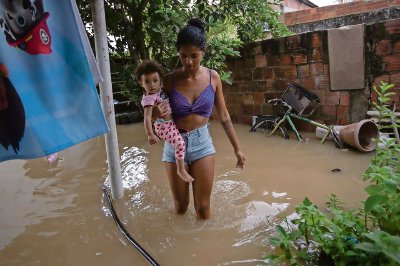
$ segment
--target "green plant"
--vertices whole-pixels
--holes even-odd
[[[365,234],[365,236],[370,242],[366,241],[357,245],[357,248],[366,252],[372,255],[372,256],[379,257],[380,254],[384,254],[387,259],[381,259],[381,265],[396,265],[400,264],[400,239],[398,236],[394,236],[384,231],[375,230],[375,231]]]
[[[356,245],[362,236],[366,231],[363,214],[352,209],[348,210],[344,210],[336,195],[332,194],[326,204],[328,213],[324,213],[306,197],[303,202],[304,203],[297,205],[295,209],[300,218],[289,221],[294,226],[288,227],[289,232],[285,232],[287,237],[283,237],[282,228],[277,229],[277,236],[272,238],[271,244],[279,247],[284,250],[286,259],[290,259],[292,265],[296,264],[300,261],[313,262],[322,260],[324,265],[334,262],[338,265],[349,265],[359,261],[355,258],[363,252],[356,249]],[[284,245],[277,245],[282,239],[286,241]]]
[[[135,70],[135,65],[127,63],[127,64],[120,66],[120,68],[117,73],[119,81],[117,83],[119,87],[118,90],[123,94],[130,99],[135,103],[137,107],[142,108],[140,103],[142,95],[143,95],[143,89],[140,85],[134,74]]]
[[[231,84],[231,72],[226,70],[226,66],[225,59],[228,57],[239,57],[240,53],[235,49],[242,45],[242,41],[237,37],[235,32],[234,25],[228,21],[224,22],[219,22],[217,21],[212,23],[207,34],[207,39],[209,40],[209,44],[203,62],[206,67],[217,70],[220,74],[221,80]]]
[[[263,38],[265,32],[267,28],[275,38],[290,34],[285,25],[278,20],[280,13],[272,9],[271,5],[280,4],[279,0],[270,3],[264,0],[223,0],[219,1],[191,0],[117,0],[113,1],[104,1],[110,50],[113,58],[122,60],[121,66],[114,63],[111,67],[119,86],[120,90],[131,98],[136,99],[141,96],[142,91],[126,72],[135,68],[140,61],[151,58],[161,62],[167,73],[176,68],[179,62],[175,45],[176,35],[191,17],[199,17],[205,22],[208,42],[207,51],[204,60],[204,66],[217,70],[223,81],[230,83],[230,72],[226,70],[225,60],[227,56],[232,57],[239,56],[238,47],[245,43],[249,43]],[[93,45],[93,33],[90,0],[78,0],[77,3],[88,34]]]
[[[363,208],[344,210],[343,204],[333,193],[326,204],[326,212],[323,212],[306,197],[302,203],[294,208],[299,217],[290,221],[284,220],[289,225],[286,230],[281,226],[276,226],[276,236],[270,238],[270,243],[283,251],[285,255],[270,254],[267,258],[273,260],[287,258],[293,266],[302,261],[316,263],[321,265],[400,265],[400,146],[394,140],[384,142],[378,138],[377,143],[376,153],[364,175],[364,180],[371,183],[366,189],[368,196],[363,204]],[[395,86],[382,82],[380,89],[373,88],[378,95],[378,102],[373,104],[379,113],[380,120],[387,119],[394,115],[389,105],[390,97],[395,94],[390,90]]]
[[[366,242],[358,244],[357,248],[368,252],[378,256],[381,254],[385,255],[385,262],[391,265],[400,264],[400,145],[396,143],[395,139],[385,141],[378,139],[376,144],[381,144],[382,148],[377,148],[376,155],[372,160],[370,166],[364,175],[364,179],[372,182],[366,189],[368,196],[364,204],[364,211],[371,214],[371,221],[378,226],[375,230],[365,234]],[[379,113],[379,121],[389,120],[395,116],[389,105],[392,96],[397,94],[392,91],[394,85],[382,82],[379,90],[374,85],[373,90],[378,94],[378,103],[373,103],[375,108]],[[380,123],[380,129],[399,127],[397,124],[385,126]]]

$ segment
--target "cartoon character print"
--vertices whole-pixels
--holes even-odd
[[[51,36],[46,21],[49,16],[49,13],[44,11],[42,0],[0,0],[0,14],[3,18],[0,18],[0,26],[3,30],[8,44],[13,47],[17,47],[30,54],[48,54],[52,52],[51,47]]]
[[[163,101],[167,101],[165,102],[169,103],[169,99],[167,94],[162,90],[160,93],[160,100]],[[173,112],[170,110],[170,107],[168,108],[169,112]]]
[[[8,73],[7,69],[4,64],[0,64],[0,143],[7,151],[10,145],[16,154],[17,154],[20,148],[19,144],[24,134],[25,128],[25,113],[24,109],[23,104],[13,85],[8,77]]]
[[[163,91],[161,91],[160,94],[160,99],[163,100],[168,99],[168,98],[167,94]]]

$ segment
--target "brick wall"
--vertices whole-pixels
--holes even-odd
[[[400,6],[400,0],[365,0],[361,1],[353,2],[343,4],[333,5],[310,9],[293,12],[285,13],[285,24],[288,26],[292,25],[305,23],[339,17],[346,16],[353,14],[363,13],[376,10]]]
[[[366,33],[369,37],[368,41],[371,48],[369,55],[370,73],[369,82],[376,86],[380,86],[381,81],[397,85],[393,90],[397,94],[391,97],[391,100],[396,103],[397,109],[400,110],[400,20],[393,20],[385,22],[379,23],[366,27],[367,32]],[[377,102],[377,95],[372,89],[371,98],[373,102]]]
[[[330,91],[329,62],[327,42],[327,31],[321,31],[291,36],[284,38],[266,40],[248,45],[241,50],[242,58],[228,61],[229,68],[232,72],[233,80],[232,85],[224,84],[224,93],[227,106],[233,121],[241,123],[251,124],[252,115],[271,114],[276,111],[266,102],[271,98],[281,97],[289,82],[294,82],[317,94],[321,101],[320,105],[313,115],[312,119],[329,124],[338,124],[342,125],[358,121],[364,118],[369,107],[369,99],[371,95],[371,86],[380,80],[400,84],[400,19],[366,26],[366,35],[371,37],[366,38],[366,86],[365,90],[353,91]],[[312,126],[306,123],[296,122],[300,130],[313,130]],[[399,92],[392,100],[399,102]]]

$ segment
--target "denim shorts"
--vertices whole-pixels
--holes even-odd
[[[210,125],[206,124],[192,131],[181,133],[182,138],[184,139],[186,148],[184,160],[185,164],[190,164],[195,161],[204,157],[215,154],[215,149],[208,129]],[[166,141],[164,145],[163,152],[162,161],[165,162],[176,163],[175,159],[174,146]]]

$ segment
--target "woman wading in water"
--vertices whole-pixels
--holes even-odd
[[[201,61],[204,55],[206,47],[206,42],[204,25],[199,18],[189,20],[188,25],[178,33],[176,45],[182,67],[165,76],[163,90],[169,96],[170,104],[175,123],[186,143],[185,166],[188,172],[194,179],[192,185],[195,211],[199,219],[207,219],[211,218],[210,201],[213,183],[215,163],[215,150],[208,129],[208,123],[214,106],[215,106],[219,119],[232,146],[237,159],[236,167],[243,169],[245,161],[245,156],[241,150],[228,112],[226,107],[222,90],[222,82],[217,72],[202,66]],[[189,204],[189,187],[190,183],[185,181],[177,175],[177,167],[174,154],[174,146],[169,143],[165,142],[162,161],[164,162],[177,213],[182,214],[186,212]],[[161,103],[158,107],[162,114],[166,109]]]

